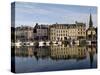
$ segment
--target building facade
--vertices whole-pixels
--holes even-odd
[[[93,27],[93,23],[91,13],[90,15],[89,26],[87,30],[86,25],[87,24],[78,22],[77,21],[73,24],[58,24],[58,23],[50,25],[46,25],[42,24],[40,26],[37,22],[36,25],[34,27],[24,26],[16,27],[15,30],[15,35],[16,37],[15,36],[16,41],[25,41],[23,42],[28,41],[35,41],[35,40],[39,41],[43,40],[41,41],[49,41],[47,40],[52,41],[65,41],[70,39],[75,40],[85,39],[90,40],[97,40],[97,28]]]
[[[38,24],[37,22],[33,30],[34,38],[34,40],[40,40],[38,41],[43,40],[44,40],[44,41],[49,39],[49,33],[48,35],[49,31],[48,28],[50,27],[47,25],[38,25]]]
[[[28,26],[23,26],[19,27],[16,27],[15,32],[15,40],[17,41],[26,42],[33,41],[33,36],[34,38],[33,33],[33,28]]]
[[[57,23],[50,26],[50,40],[54,41],[59,40],[57,41],[61,40],[65,40],[70,38],[71,39],[79,39],[87,37],[86,36],[86,25],[84,23],[80,23],[76,22],[75,24],[57,24]]]
[[[90,13],[90,17],[89,20],[90,18],[89,22],[89,26],[86,32],[87,38],[87,40],[96,41],[97,39],[97,28],[93,26],[92,15]]]

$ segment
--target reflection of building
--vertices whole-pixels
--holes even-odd
[[[97,52],[97,46],[95,45],[90,45],[92,46],[87,46],[87,50],[89,54],[90,65],[91,69],[93,67],[94,59],[95,59],[94,56]],[[97,57],[97,56],[96,55],[96,57]],[[97,66],[97,65],[96,64],[96,66]]]
[[[16,46],[15,50],[15,54],[16,56],[25,57],[32,56],[30,57],[35,56],[37,58],[48,58],[49,57],[53,59],[59,59],[57,60],[62,59],[73,59],[71,58],[75,59],[73,58],[77,59],[81,59],[86,57],[86,47],[74,47],[76,46],[71,47],[59,46],[60,47],[56,46],[51,46],[49,47],[35,47],[37,48],[33,47],[23,47],[17,48]]]
[[[23,47],[18,47],[20,48],[16,47],[15,50],[15,55],[17,56],[24,57],[28,57],[29,56],[30,57],[35,56],[37,58],[46,58],[50,56],[50,51],[48,47],[40,47],[34,48],[36,47],[29,47],[25,46]]]
[[[51,58],[56,59],[69,59],[73,58],[77,59],[81,59],[86,57],[86,47],[74,47],[76,46],[72,47],[70,47],[58,46],[60,47],[56,46],[51,46]]]
[[[15,32],[16,41],[22,41],[23,42],[28,41],[32,41],[33,39],[33,28],[31,27],[26,26],[22,26],[20,27],[16,27]]]
[[[86,25],[84,23],[80,23],[76,22],[76,24],[57,24],[57,23],[50,26],[50,40],[65,40],[69,38],[74,39],[78,39],[87,37],[86,36]]]
[[[34,49],[34,54],[36,58],[46,58],[50,56],[50,51],[49,47],[38,47]]]
[[[48,40],[48,25],[38,25],[38,23],[36,23],[36,24],[33,31],[34,31],[34,40]]]
[[[22,57],[34,57],[38,60],[39,59],[44,59],[48,58],[46,59],[51,58],[53,60],[60,60],[64,59],[65,60],[70,59],[74,59],[79,60],[86,59],[87,55],[89,55],[90,64],[91,68],[94,62],[94,56],[97,52],[97,48],[96,45],[92,46],[82,46],[84,47],[76,46],[70,46],[72,47],[68,46],[70,47],[66,46],[62,45],[63,46],[53,46],[53,45],[49,47],[25,47],[27,46],[23,47],[15,47],[15,56]]]
[[[17,48],[16,46],[15,51],[15,56],[24,57],[29,57],[27,56],[32,57],[33,55],[33,48],[31,47],[23,47]]]
[[[87,36],[87,40],[97,40],[97,28],[93,27],[93,23],[91,14],[90,14],[89,27],[87,30],[86,34]]]

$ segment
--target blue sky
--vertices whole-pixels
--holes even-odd
[[[16,21],[15,22],[16,26],[25,25],[33,26],[37,23],[42,24],[53,24],[57,22],[58,23],[66,24],[70,24],[75,23],[75,21],[86,23],[87,27],[88,25],[90,12],[92,14],[92,18],[94,26],[97,26],[97,7],[91,6],[93,7],[87,6],[83,6],[69,5],[53,4],[36,3],[34,3],[20,2],[16,2],[15,8],[16,12],[15,17]]]

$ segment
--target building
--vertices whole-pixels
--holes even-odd
[[[57,40],[65,40],[70,38],[71,39],[79,39],[87,37],[86,36],[86,25],[84,23],[80,23],[76,22],[75,24],[57,24],[57,23],[50,26],[50,40],[54,41]]]
[[[15,37],[16,35],[15,40],[17,41],[26,42],[33,41],[33,28],[28,26],[22,26],[20,27],[16,27],[15,32]]]
[[[97,39],[97,28],[96,28],[93,26],[92,15],[90,14],[89,20],[90,18],[89,22],[89,26],[86,32],[87,38],[87,40],[96,41]]]
[[[51,25],[50,28],[50,40],[53,41],[60,40],[64,40],[64,38],[67,38],[67,30],[68,32],[67,28],[67,24],[56,24],[58,23]]]
[[[45,40],[44,41],[49,39],[49,33],[48,35],[49,31],[48,28],[49,30],[49,26],[47,25],[38,25],[38,24],[37,22],[33,30],[34,36],[34,40],[39,40],[37,41],[41,40]]]

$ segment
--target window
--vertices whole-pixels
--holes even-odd
[[[80,34],[80,32],[77,33]]]
[[[53,41],[53,36],[52,39]]]
[[[65,34],[62,35],[65,36]]]

